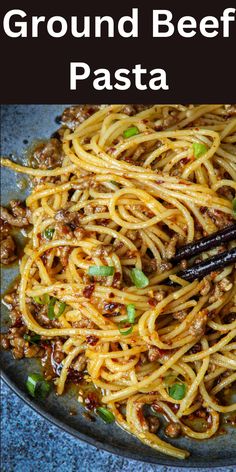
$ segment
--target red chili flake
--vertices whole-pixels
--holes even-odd
[[[161,184],[165,182],[162,180],[157,180],[156,182],[157,184]]]
[[[189,352],[192,354],[193,354],[197,353],[201,351],[201,345],[198,343],[196,344],[191,348]]]
[[[68,234],[70,232],[70,228],[66,225],[63,225],[62,228],[62,233],[64,234]]]
[[[95,288],[95,284],[91,284],[87,286],[86,286],[83,291],[83,295],[84,297],[89,299],[90,297],[91,299],[91,296]]]
[[[89,336],[87,336],[86,339],[87,343],[92,346],[96,345],[97,341],[98,343],[99,338],[97,336],[91,335]]]
[[[207,208],[208,207],[201,206],[200,208],[200,212],[204,214],[205,212],[206,214]]]
[[[192,160],[190,157],[186,157],[180,160],[180,164],[186,165],[184,164],[186,164]]]
[[[150,298],[149,300],[148,298],[148,303],[151,307],[155,307],[158,303],[158,301],[154,298]]]
[[[153,410],[154,410],[159,413],[161,413],[163,411],[161,407],[157,404],[155,403],[154,402],[151,406]]]
[[[90,410],[90,411],[95,409],[99,404],[98,397],[96,393],[94,392],[90,392],[85,399],[85,404],[87,409]]]
[[[177,412],[179,410],[180,406],[179,404],[175,404],[167,402],[168,404],[168,405],[173,412]]]
[[[112,287],[113,286],[115,288],[119,287],[119,285],[121,278],[121,273],[117,272],[115,272],[113,279]]]
[[[83,380],[84,374],[76,370],[71,367],[70,367],[68,371],[67,380],[69,382],[71,382],[77,384]]]
[[[23,326],[24,324],[22,320],[22,318],[17,318],[14,323],[11,327],[14,328],[19,328]]]
[[[195,413],[196,417],[202,418],[206,418],[206,416],[207,416],[205,411],[203,410],[197,410]]]
[[[113,153],[117,150],[116,149],[115,147],[111,147],[107,149],[107,153]]]
[[[117,303],[112,302],[110,303],[104,303],[104,310],[107,312],[112,312],[116,309],[120,307],[121,305]]]
[[[109,295],[109,298],[114,298],[115,296],[115,295],[112,291]]]
[[[107,219],[99,219],[99,224],[103,226],[107,226],[109,224],[109,220]]]
[[[170,350],[164,350],[156,347],[157,352],[158,350],[159,357],[162,357],[168,353],[170,353]]]

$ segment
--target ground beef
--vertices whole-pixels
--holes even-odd
[[[42,169],[52,169],[61,166],[64,155],[63,156],[62,142],[55,138],[53,138],[45,142],[38,144],[35,148],[32,155],[32,166]]]
[[[34,316],[36,320],[42,327],[53,328],[59,328],[60,326],[60,321],[57,319],[50,320],[48,317],[48,307],[47,305],[43,305],[35,304],[35,308],[34,306],[35,311]]]
[[[107,256],[113,251],[113,247],[112,245],[108,245],[100,244],[93,252],[94,256],[98,257],[103,256]]]
[[[150,416],[147,418],[148,428],[149,426],[149,431],[154,434],[157,432],[160,426],[160,422],[158,418],[155,416]]]
[[[193,335],[198,337],[204,335],[207,321],[207,315],[206,311],[202,310],[204,311],[199,311],[199,313],[197,313],[192,324],[191,325],[189,329],[189,333]]]
[[[7,223],[11,226],[16,227],[21,227],[19,228],[25,227],[29,225],[29,219],[30,217],[29,210],[24,207],[23,203],[18,200],[11,200],[10,203],[10,208],[8,209],[1,207],[1,218],[3,222]]]
[[[87,329],[94,329],[96,326],[94,322],[89,319],[85,317],[83,317],[79,320],[74,322],[72,322],[72,327],[76,328]]]
[[[207,211],[208,216],[212,219],[215,224],[217,228],[222,229],[228,226],[233,223],[233,217],[230,215],[223,212],[219,210],[209,208]]]
[[[1,264],[7,265],[11,263],[15,260],[17,259],[16,250],[16,246],[14,241],[12,237],[11,236],[7,236],[5,239],[1,239],[0,254],[0,260]]]
[[[148,351],[148,359],[150,362],[154,362],[161,358],[162,357],[162,353],[159,348],[155,347],[157,346],[152,346]]]
[[[152,105],[136,104],[126,104],[128,105],[124,105],[123,109],[120,111],[122,112],[128,115],[128,116],[132,116],[145,110],[151,107],[152,107]]]
[[[13,261],[17,259],[16,249],[16,245],[14,240],[10,233],[13,227],[21,228],[29,225],[29,219],[30,217],[29,212],[23,205],[20,201],[16,200],[12,200],[10,203],[10,208],[8,209],[1,207],[0,230],[0,262],[5,265],[12,263]]]
[[[85,354],[80,354],[75,361],[72,366],[73,369],[79,372],[83,372],[85,370],[87,363]]]
[[[65,109],[61,117],[61,122],[70,128],[74,129],[77,126],[94,114],[94,113],[100,109],[100,105],[78,105],[76,106],[72,106],[68,108]]]
[[[165,429],[165,433],[168,437],[173,438],[178,438],[181,434],[181,426],[177,423],[171,423],[173,422],[169,423]]]
[[[178,236],[176,235],[174,235],[170,240],[168,244],[165,249],[166,258],[169,259],[170,259],[175,255],[176,249],[176,245],[178,240]]]
[[[69,224],[71,229],[73,229],[77,228],[78,225],[79,227],[80,215],[78,212],[71,212],[67,210],[59,210],[55,215],[55,220],[58,222],[62,222],[65,224]]]
[[[12,348],[12,354],[16,359],[20,359],[24,357],[28,358],[37,357],[42,357],[44,353],[44,349],[39,345],[34,344],[30,344],[27,340],[24,339],[24,335],[26,334],[26,328],[27,327],[23,326],[18,328],[16,327],[10,328],[8,333],[2,337],[2,347],[6,349]]]

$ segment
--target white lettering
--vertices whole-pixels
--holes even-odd
[[[222,15],[220,19],[223,23],[223,37],[229,37],[229,22],[231,21],[235,21],[235,17],[236,9],[234,8],[228,8],[223,11],[223,17]],[[234,15],[233,17],[229,15],[232,13]]]
[[[138,38],[138,9],[133,7],[132,12],[132,16],[125,16],[120,19],[118,23],[118,31],[121,36],[125,38],[132,37]],[[130,22],[131,26],[131,30],[127,32],[125,29],[125,24]]]
[[[76,90],[77,81],[86,79],[89,77],[90,73],[90,68],[88,64],[83,62],[73,62],[71,63],[70,64],[70,90]],[[79,75],[78,73],[78,69],[82,69],[82,71]]]
[[[178,22],[178,26],[177,24],[179,34],[184,37],[188,38],[193,37],[196,33],[197,32],[192,29],[196,28],[197,24],[195,18],[194,18],[191,16],[184,16],[186,17],[182,17]],[[190,29],[191,27],[191,31],[186,31],[186,29]]]
[[[49,19],[47,25],[47,30],[50,35],[51,36],[56,38],[61,37],[62,37],[66,34],[67,30],[67,23],[66,19],[60,16],[54,16]],[[54,28],[54,23],[56,22],[60,24],[60,31],[55,31]]]
[[[168,10],[153,10],[153,37],[169,37],[173,35],[174,31],[174,26],[171,22],[173,16],[171,12]],[[164,26],[165,27],[165,31],[160,31],[160,26]],[[166,17],[165,18],[161,20],[160,17],[162,16]]]
[[[14,21],[14,25],[15,27],[19,27],[21,29],[18,31],[13,31],[10,27],[10,22],[13,16],[18,16],[22,18],[26,18],[26,14],[23,10],[16,9],[12,10],[11,10],[4,15],[3,26],[5,32],[8,36],[13,38],[20,37],[27,37],[27,23],[23,21]]]

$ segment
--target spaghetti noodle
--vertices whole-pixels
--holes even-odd
[[[72,127],[64,124],[60,131],[60,139],[63,144],[63,159],[59,165],[51,169],[42,164],[38,168],[22,166],[2,158],[2,165],[34,177],[34,188],[26,201],[32,224],[20,266],[19,310],[27,330],[51,342],[59,339],[63,340],[61,369],[55,380],[57,394],[62,394],[71,369],[84,371],[84,381],[102,391],[102,405],[113,414],[118,424],[158,451],[182,459],[189,453],[166,442],[157,435],[153,419],[158,415],[167,419],[166,435],[176,437],[181,433],[189,437],[203,440],[211,437],[219,430],[220,414],[236,411],[236,404],[226,404],[222,393],[236,381],[236,297],[235,268],[233,264],[200,280],[189,283],[175,275],[180,268],[169,263],[176,248],[211,233],[233,221],[233,204],[236,188],[236,120],[234,107],[219,105],[184,106],[180,105],[156,105],[139,109],[121,105],[110,105],[101,107]],[[49,322],[37,317],[37,311],[46,305]],[[203,254],[202,259],[223,250],[221,246]],[[164,283],[168,276],[178,285],[171,287]],[[204,426],[199,430],[194,422],[198,417]],[[182,261],[180,267],[186,267],[188,261]]]

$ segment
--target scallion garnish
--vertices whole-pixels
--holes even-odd
[[[236,198],[234,198],[232,202],[232,206],[233,212],[234,217],[236,218]]]
[[[129,323],[133,324],[135,321],[135,305],[133,304],[128,304],[127,307],[127,316]]]
[[[126,139],[136,135],[139,134],[139,129],[135,126],[131,126],[133,127],[130,127],[126,130],[123,132],[123,137],[126,138]]]
[[[44,236],[44,238],[48,239],[46,240],[51,240],[55,231],[55,229],[53,228],[49,228],[45,230],[43,234]]]
[[[170,397],[171,397],[176,400],[180,400],[184,398],[186,391],[186,386],[184,383],[178,384],[180,383],[174,383],[169,389],[169,393]]]
[[[194,157],[197,158],[201,157],[201,156],[207,152],[207,146],[206,148],[205,144],[200,143],[196,142],[192,144]]]
[[[103,421],[108,424],[113,423],[115,421],[115,417],[114,417],[113,413],[104,407],[99,407],[95,409],[97,410],[96,411]]]
[[[121,320],[118,326],[118,330],[119,329],[121,335],[126,336],[132,333],[133,329],[133,326],[127,327],[122,326],[127,323],[128,320],[123,320],[122,322]]]
[[[32,344],[38,344],[39,340],[40,342],[41,336],[37,334],[33,335],[31,335],[25,334],[23,337],[25,341],[26,341]]]
[[[93,276],[105,276],[105,277],[113,275],[115,271],[115,268],[112,266],[90,266],[88,270],[88,275]]]
[[[140,269],[134,268],[133,268],[130,273],[131,279],[134,284],[137,288],[144,288],[148,286],[149,284],[149,280],[146,276]]]
[[[41,374],[37,373],[33,373],[28,376],[26,384],[27,389],[31,396],[34,397],[41,398],[39,399],[45,400],[49,393],[50,393],[51,387],[50,383],[46,381],[45,380]]]
[[[58,318],[62,315],[66,307],[66,303],[64,302],[59,302],[55,297],[51,297],[48,306],[48,318],[51,320]],[[58,310],[56,314],[54,308],[56,303],[57,301],[58,303]]]
[[[37,296],[33,297],[33,299],[36,303],[41,305],[48,304],[50,299],[50,296],[48,294],[45,294],[41,297]]]

